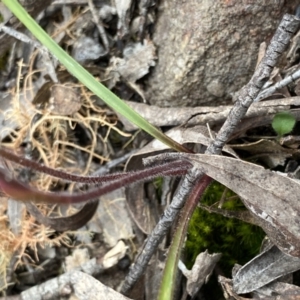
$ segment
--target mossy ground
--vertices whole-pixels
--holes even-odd
[[[208,249],[209,253],[222,253],[222,257],[220,261],[220,267],[227,277],[231,277],[231,269],[235,263],[244,264],[255,256],[258,252],[262,241],[265,235],[261,228],[236,219],[228,218],[218,214],[208,212],[202,209],[197,208],[194,213],[189,224],[188,233],[185,249],[186,266],[190,269],[199,253]],[[219,201],[223,194],[225,187],[219,183],[213,182],[206,191],[201,201],[204,204],[209,206]],[[226,193],[226,200],[221,208],[231,210],[242,210],[246,208],[238,197],[233,197],[236,195],[230,189]]]

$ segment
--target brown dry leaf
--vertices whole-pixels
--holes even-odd
[[[224,295],[226,299],[246,300],[248,299],[250,298],[245,298],[238,295],[234,292],[233,287],[232,280],[224,277],[220,275],[218,278],[218,280],[223,290]]]
[[[299,300],[300,298],[300,287],[295,285],[284,282],[280,282],[276,281],[254,292],[253,294],[258,296],[257,298],[261,299],[265,297],[271,296],[276,294],[276,300]]]
[[[70,230],[76,230],[82,227],[92,219],[98,206],[98,201],[93,201],[85,204],[82,208],[72,215],[64,217],[58,217],[54,218],[44,215],[34,204],[30,202],[26,203],[26,207],[28,211],[35,218],[37,222],[53,229],[57,231],[61,231],[62,232]]]
[[[194,166],[202,171],[206,174],[229,188],[239,195],[243,201],[245,205],[257,220],[257,225],[261,226],[268,235],[271,241],[280,248],[280,250],[289,255],[300,257],[300,225],[299,220],[300,208],[298,196],[300,193],[300,185],[298,181],[292,179],[250,163],[226,157],[214,155],[184,154],[174,154],[173,157],[187,158]],[[173,154],[168,154],[170,158]]]
[[[300,300],[299,292],[299,287],[285,283],[281,282],[277,282],[271,285],[276,287],[270,289],[270,294],[268,295],[261,295],[260,293],[259,297],[256,293],[251,298],[247,297],[247,298],[240,296],[234,292],[233,287],[232,280],[224,277],[220,275],[218,280],[222,287],[225,298],[227,299],[246,300],[251,299],[274,300]]]
[[[107,194],[100,197],[99,202],[98,208],[95,214],[92,219],[88,224],[89,230],[93,232],[102,233],[104,241],[109,247],[113,247],[117,244],[119,240],[124,239],[130,239],[134,237],[132,225],[125,202],[125,198],[124,189],[119,189]]]
[[[300,136],[298,135],[289,135],[287,136],[281,137],[279,140],[280,145],[283,145],[289,148],[294,149],[298,149],[300,145]]]
[[[239,294],[243,294],[251,292],[260,289],[276,279],[278,279],[285,275],[290,274],[300,269],[300,259],[286,254],[280,251],[274,244],[271,248],[261,253],[254,258],[249,262],[239,269],[233,276],[233,287],[235,292]]]
[[[190,126],[209,123],[210,126],[222,123],[225,121],[233,105],[224,106],[210,107],[200,106],[202,107],[161,107],[153,105],[148,105],[144,103],[139,103],[131,101],[125,101],[127,104],[141,115],[148,121],[155,126],[159,127],[164,126],[180,126],[183,124]],[[286,111],[291,109],[291,105],[295,106],[299,106],[300,102],[300,97],[292,97],[288,98],[284,98],[259,102],[255,102],[249,109],[246,115],[245,119],[256,117],[260,117],[265,118],[270,116],[272,120],[274,114],[281,111]],[[127,131],[132,131],[137,129],[138,127],[119,114],[118,117],[124,125]],[[251,121],[252,127],[257,127],[258,126],[255,121]],[[270,125],[270,122],[266,123]]]
[[[80,95],[74,87],[65,85],[55,84],[50,88],[51,94],[51,96],[49,100],[49,105],[47,108],[49,111],[55,114],[63,116],[68,115],[72,115],[78,111],[81,107]]]
[[[243,121],[239,123],[239,125],[235,130],[231,137],[230,136],[230,140],[234,140],[236,138],[240,137],[244,134],[245,134],[247,130],[254,128],[256,128],[262,126],[270,126],[275,115],[275,114],[280,111],[275,112],[275,110],[273,113],[266,115],[256,115],[256,116],[243,119]],[[300,119],[300,108],[295,108],[297,109],[288,109],[288,110],[296,119],[298,122]],[[296,98],[300,101],[300,97],[294,97],[292,98]],[[264,101],[260,103],[267,103],[270,101]],[[282,111],[284,110],[279,110]]]
[[[190,143],[199,144],[207,146],[211,143],[211,139],[209,131],[207,127],[202,125],[196,125],[188,128],[182,127],[178,127],[174,128],[164,133],[170,137],[174,140],[181,144],[186,144]],[[157,140],[153,140],[148,144],[137,152],[127,161],[126,169],[131,159],[136,158],[139,156],[143,156],[145,157],[164,150],[169,150],[170,148],[161,142]],[[228,146],[226,145],[223,149],[223,151],[237,158],[239,156],[232,150],[230,145]],[[211,134],[215,137],[215,132],[211,129]],[[138,163],[141,164],[141,157]]]
[[[148,266],[145,272],[144,276],[143,283],[145,287],[145,293],[144,298],[141,297],[143,296],[140,290],[137,297],[136,298],[134,294],[129,294],[133,299],[157,299],[157,292],[159,289],[161,284],[163,272],[165,264],[164,262],[165,258],[165,252],[163,251],[164,254],[162,256],[162,251],[157,251],[152,257],[148,264]],[[134,289],[138,289],[135,286]]]
[[[279,165],[284,165],[286,158],[290,157],[294,154],[300,154],[300,151],[297,149],[288,149],[282,146],[277,142],[270,140],[262,139],[251,143],[237,144],[233,145],[233,144],[229,145],[234,149],[238,149],[248,151],[252,155],[259,155],[260,159],[265,163],[266,163],[269,168],[273,168]]]
[[[130,211],[132,218],[141,231],[146,234],[150,234],[158,220],[157,217],[162,213],[161,209],[157,203],[153,203],[147,199],[145,193],[143,184],[135,184],[134,187],[127,187],[125,193],[129,211]]]
[[[154,227],[158,220],[155,218],[162,213],[157,205],[145,200],[144,184],[135,184],[134,187],[130,187],[126,188],[126,196],[128,207],[137,225],[144,233],[149,234]],[[165,134],[181,144],[192,143],[197,144],[201,148],[203,153],[205,149],[203,146],[208,146],[211,141],[207,127],[200,125],[192,127],[186,128],[182,127],[174,128],[165,133]],[[125,169],[128,171],[141,169],[143,165],[142,160],[143,158],[169,150],[169,147],[157,140],[154,140],[134,154],[127,162]],[[237,157],[234,151],[228,146],[226,146],[222,149],[233,156]],[[214,131],[210,132],[214,135]]]

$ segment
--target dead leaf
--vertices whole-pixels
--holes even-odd
[[[257,165],[227,157],[213,155],[189,154],[182,153],[178,154],[169,154],[161,155],[161,157],[185,158],[192,162],[194,166],[206,174],[229,188],[240,196],[245,205],[257,220],[257,224],[264,229],[271,241],[287,254],[294,256],[300,257],[300,224],[299,220],[300,210],[299,200],[300,188],[299,182],[279,174],[263,168]]]
[[[181,144],[186,144],[191,143],[196,144],[200,144],[204,146],[208,146],[211,142],[210,134],[206,126],[200,125],[196,125],[188,128],[182,127],[178,127],[174,128],[164,133],[170,137],[177,142]],[[135,163],[141,164],[141,156],[145,157],[156,153],[165,150],[169,150],[169,147],[163,143],[157,140],[153,140],[148,144],[133,155],[132,154],[131,158],[127,161],[126,170],[128,165],[131,160],[140,157],[139,161]],[[224,146],[223,151],[237,158],[239,156],[232,150],[230,146]],[[216,134],[212,129],[211,131],[212,135]],[[205,149],[203,147],[203,152]]]
[[[106,78],[108,78],[107,84],[110,89],[120,80],[120,76],[125,80],[133,84],[139,79],[148,74],[150,67],[155,65],[155,58],[156,60],[155,51],[155,47],[153,43],[145,40],[143,44],[139,43],[132,44],[128,46],[124,49],[123,54],[124,58],[111,57],[110,64],[106,72]]]
[[[207,251],[200,253],[197,257],[195,262],[191,270],[187,270],[180,260],[178,266],[187,279],[186,287],[187,291],[190,296],[194,297],[199,290],[203,284],[208,282],[208,280],[212,273],[216,264],[221,258],[222,254],[218,253],[210,254]]]
[[[93,217],[98,206],[98,201],[93,201],[88,203],[87,203],[77,212],[71,216],[54,218],[46,216],[36,207],[33,203],[29,202],[26,203],[26,208],[29,212],[38,222],[55,230],[60,231],[76,230],[80,228],[90,221],[92,217]]]
[[[270,297],[276,294],[276,300],[299,300],[300,298],[300,287],[295,285],[284,282],[274,281],[276,282],[271,283],[255,292],[253,294],[259,296],[256,298],[261,299],[265,299],[266,297]],[[272,299],[268,298],[266,298],[270,300]]]
[[[250,299],[249,298],[245,298],[238,295],[234,292],[232,284],[232,280],[219,275],[218,280],[222,287],[224,295],[226,299],[246,300]]]
[[[229,106],[205,107],[204,106],[198,107],[163,107],[130,101],[126,101],[127,104],[145,118],[152,124],[159,127],[164,126],[180,126],[183,124],[187,124],[188,126],[192,126],[209,123],[210,126],[222,123],[225,121],[232,107],[231,105]],[[265,124],[270,124],[274,114],[281,111],[290,110],[292,104],[296,106],[300,104],[300,97],[292,97],[290,98],[286,98],[254,103],[249,109],[246,115],[246,119],[261,116],[263,119],[270,115],[270,120]],[[119,114],[118,117],[128,131],[136,130],[137,126],[128,121],[128,120]],[[260,126],[257,122],[251,121],[251,127],[255,127]]]
[[[287,136],[281,137],[279,141],[280,145],[284,145],[285,146],[292,149],[298,149],[300,145],[300,136],[294,135],[289,135]]]
[[[106,51],[100,43],[96,40],[90,37],[83,35],[78,38],[78,40],[73,44],[72,56],[75,60],[82,64],[84,64],[90,61],[96,60],[105,55]]]
[[[236,144],[235,145],[229,144],[233,149],[237,149],[244,150],[248,152],[252,155],[259,155],[259,157],[269,168],[273,168],[279,165],[285,165],[286,158],[290,157],[294,154],[300,154],[299,149],[288,149],[281,146],[278,142],[270,140],[265,139],[261,139],[252,143]]]
[[[120,240],[115,246],[104,255],[102,262],[101,262],[104,268],[107,269],[111,267],[116,265],[120,259],[121,260],[124,257],[126,253],[128,248],[122,240]]]
[[[289,49],[287,53],[286,57],[289,63],[289,66],[291,66],[296,63],[299,59],[300,40],[300,31],[298,31],[298,33],[293,37],[289,47]]]
[[[164,267],[165,253],[164,251],[157,251],[152,257],[149,262],[146,270],[145,271],[143,278],[145,289],[145,293],[144,298],[142,297],[134,297],[133,295],[129,294],[130,297],[134,299],[157,299],[157,292],[159,289],[161,284]],[[141,290],[138,294],[138,296],[142,295],[142,294]],[[140,286],[142,285],[138,285],[136,286]]]
[[[273,109],[273,113],[269,114],[259,115],[256,116],[243,119],[243,120],[235,130],[231,137],[230,136],[230,140],[234,140],[234,139],[242,136],[246,131],[250,129],[255,128],[262,126],[266,126],[270,125],[276,113]],[[297,121],[300,120],[300,109],[296,108],[298,109],[289,109],[289,112],[295,117]],[[263,103],[267,103],[270,101],[266,101],[264,102],[260,102]]]
[[[243,294],[251,292],[260,288],[280,277],[284,275],[289,274],[296,271],[300,269],[300,259],[297,257],[293,257],[282,252],[275,246],[262,253],[257,256],[245,265],[239,269],[233,278],[233,285],[234,291],[238,294]]]
[[[120,37],[121,38],[123,38],[129,31],[130,13],[130,9],[132,4],[132,0],[116,0],[115,3],[115,5],[118,17],[119,17],[118,22],[118,29]]]
[[[124,239],[130,239],[134,237],[132,226],[132,223],[129,216],[125,201],[124,189],[119,189],[107,194],[100,197],[99,202],[98,208],[92,220],[88,223],[88,227],[90,231],[104,234],[102,235],[105,242],[109,247],[113,247],[117,244],[119,240]]]
[[[300,95],[300,80],[297,80],[296,83],[295,89],[294,90],[297,96]]]
[[[28,289],[21,293],[21,297],[23,300],[44,299],[46,298],[59,299],[63,289],[69,289],[70,291],[70,286],[78,300],[97,300],[101,299],[112,300],[128,300],[130,299],[108,287],[101,283],[100,281],[89,275],[79,271],[73,271],[65,273],[58,277],[47,281],[46,282]]]
[[[86,263],[90,260],[90,256],[87,248],[82,248],[84,249],[75,249],[72,253],[72,254],[67,256],[65,259],[65,271],[68,272],[74,270],[76,270],[76,268],[80,267]]]
[[[128,207],[137,225],[144,233],[149,234],[154,227],[158,220],[156,217],[158,209],[158,216],[162,213],[156,205],[145,199],[144,184],[135,184],[134,187],[130,187],[126,188],[126,196]],[[196,144],[204,151],[211,141],[207,127],[200,125],[188,128],[180,127],[174,128],[165,133],[165,134],[181,144],[191,143]],[[157,140],[154,140],[131,156],[126,165],[125,169],[128,171],[141,169],[143,165],[142,160],[143,158],[169,150],[169,147]],[[236,157],[238,157],[233,150],[228,146],[225,146],[223,150],[228,153]],[[214,134],[213,130],[211,134]]]
[[[55,84],[50,89],[51,93],[51,97],[49,99],[49,104],[47,108],[49,111],[55,114],[63,116],[68,115],[72,115],[78,111],[81,107],[81,105],[80,96],[75,87],[65,85]]]

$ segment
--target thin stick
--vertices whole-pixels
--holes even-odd
[[[174,197],[171,203],[165,210],[161,218],[145,242],[142,252],[138,256],[132,268],[127,276],[126,275],[125,281],[122,287],[122,293],[126,293],[132,286],[137,280],[140,277],[162,238],[168,231],[172,224],[174,220],[183,207],[185,202],[183,201],[198,182],[199,181],[198,177],[201,173],[197,168],[192,168],[185,177],[180,188]]]
[[[208,148],[206,153],[211,154],[219,154],[221,150],[237,126],[240,121],[245,115],[248,109],[258,95],[261,89],[270,76],[273,69],[276,65],[280,56],[286,49],[292,37],[298,29],[300,25],[300,20],[293,15],[285,14],[268,48],[263,59],[255,71],[254,74],[248,84],[239,91],[236,103],[230,112],[228,117],[218,134],[215,140]]]
[[[101,20],[100,22],[99,18],[100,20],[99,15],[97,15],[95,7],[92,0],[88,0],[89,9],[90,9],[94,22],[95,23],[97,27],[103,43],[106,50],[108,53],[109,47],[109,43],[103,26]]]
[[[231,110],[227,119],[218,134],[216,138],[207,149],[206,154],[220,154],[223,147],[241,120],[245,115],[248,109],[258,95],[265,82],[267,81],[280,56],[287,47],[292,37],[300,25],[300,20],[294,16],[285,14],[262,60],[248,84],[237,93],[237,100]],[[173,201],[165,211],[162,217],[146,241],[143,249],[137,258],[135,263],[126,278],[122,288],[122,293],[126,294],[144,271],[150,259],[161,239],[165,234],[173,223],[179,211],[184,205],[186,197],[192,190],[195,184],[199,184],[203,176],[201,172],[192,168],[185,177],[181,186],[175,195]],[[177,205],[173,204],[174,201]]]
[[[291,83],[296,82],[300,77],[300,70],[297,70],[292,74],[286,77],[272,86],[261,91],[257,97],[256,96],[255,102],[257,102],[261,100],[270,96],[278,90],[281,89]]]

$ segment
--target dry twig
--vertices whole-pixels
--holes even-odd
[[[300,26],[300,21],[296,16],[285,14],[266,52],[264,57],[259,65],[256,69],[249,83],[240,90],[237,94],[237,100],[234,106],[231,110],[227,119],[215,139],[207,149],[206,154],[217,154],[221,153],[223,147],[241,120],[245,115],[248,109],[258,95],[265,82],[267,81],[280,56],[286,49],[292,37]],[[151,234],[147,239],[143,249],[137,258],[135,263],[126,278],[122,288],[122,293],[127,293],[143,272],[162,237],[168,230],[182,207],[188,194],[192,191],[195,185],[199,182],[204,175],[193,167],[185,177],[182,184],[169,207],[165,211],[159,222]]]

